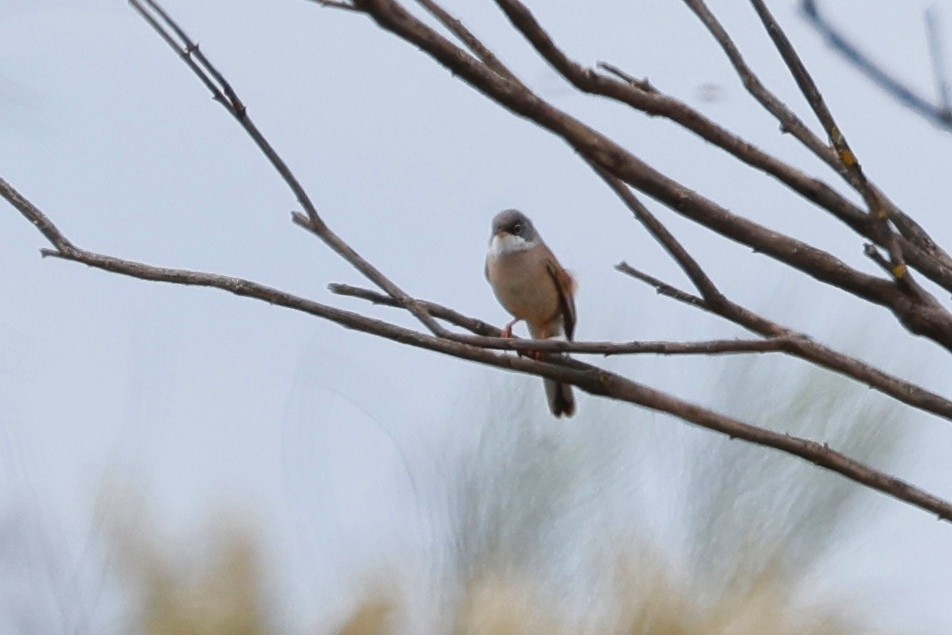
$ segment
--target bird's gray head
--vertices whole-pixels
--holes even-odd
[[[520,211],[513,209],[501,211],[493,218],[492,227],[491,244],[501,241],[513,247],[529,248],[540,242],[541,238],[529,218]]]
[[[495,216],[492,222],[492,234],[490,240],[490,257],[496,257],[529,249],[542,243],[541,238],[528,217],[518,210],[510,209],[501,212]]]

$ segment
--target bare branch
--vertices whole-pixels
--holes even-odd
[[[889,95],[944,130],[952,132],[952,111],[933,104],[875,62],[854,43],[849,40],[842,32],[830,23],[820,11],[816,0],[802,0],[801,9],[809,24],[848,62],[881,88]]]
[[[895,256],[897,248],[915,267],[947,290],[952,290],[949,286],[949,272],[952,268],[952,257],[942,250],[922,227],[885,197],[882,192],[870,185],[863,198],[869,195],[878,200],[881,205],[869,207],[878,217],[880,235],[887,233],[882,226],[885,216],[896,226],[903,238],[922,251],[926,258],[921,258],[918,252],[908,248],[901,239],[888,237],[891,231],[886,235],[888,240],[875,240],[889,251],[894,266],[889,272],[899,281],[903,280],[904,270],[902,259]],[[952,113],[929,105],[893,79],[850,43],[820,15],[815,0],[804,0],[801,7],[809,22],[821,33],[827,37],[831,45],[886,90],[914,109],[933,111],[933,117],[939,120],[945,119],[948,129],[952,131]]]
[[[827,252],[764,227],[731,212],[662,174],[636,157],[609,138],[555,107],[525,88],[496,74],[414,17],[392,0],[360,0],[360,4],[381,27],[414,44],[476,89],[513,112],[529,119],[561,137],[582,155],[618,178],[662,202],[677,212],[722,235],[754,249],[828,284],[890,309],[909,331],[929,338],[952,351],[952,316],[937,304],[910,299],[907,293],[887,281],[853,269]]]
[[[451,32],[488,67],[501,76],[521,84],[522,83],[512,71],[478,38],[458,19],[454,17],[433,0],[415,0]]]
[[[405,344],[512,371],[544,377],[571,384],[587,392],[630,403],[668,414],[729,436],[779,450],[803,459],[952,522],[952,504],[893,476],[865,465],[817,442],[760,428],[722,415],[635,382],[614,373],[573,360],[562,363],[544,362],[522,357],[499,354],[485,349],[426,334],[312,301],[244,279],[195,271],[157,267],[91,252],[73,246],[48,218],[4,181],[0,180],[0,195],[12,203],[20,201],[15,207],[48,238],[55,250],[43,250],[45,254],[85,264],[89,266],[140,279],[220,289],[237,295],[256,299],[326,319],[345,327]]]
[[[323,7],[332,8],[356,12],[362,12],[359,8],[350,3],[336,0],[310,0]]]
[[[842,172],[842,167],[837,157],[824,142],[807,127],[801,119],[770,91],[766,88],[757,76],[747,64],[740,52],[726,31],[702,0],[683,0],[698,17],[721,47],[736,71],[747,91],[770,113],[780,122],[782,130],[791,134],[818,157],[838,172]]]
[[[495,353],[494,349],[550,352],[700,354],[792,351],[806,359],[818,354],[809,340],[769,322],[759,328],[779,330],[764,340],[720,340],[704,342],[562,342],[502,339],[495,328],[446,308],[412,299],[355,252],[325,225],[302,186],[248,117],[245,107],[228,83],[184,32],[151,0],[129,0],[242,126],[297,196],[305,212],[293,214],[294,221],[316,235],[389,295],[363,290],[358,293],[338,286],[332,290],[400,307],[413,313],[435,336],[312,301],[244,279],[203,272],[157,267],[92,252],[74,246],[45,215],[0,178],[0,193],[54,245],[41,253],[140,279],[219,289],[312,315],[352,329],[417,347],[507,370],[570,383],[588,392],[662,412],[717,432],[791,454],[952,522],[952,505],[897,478],[856,461],[820,443],[764,429],[725,416],[578,360],[555,357],[539,359]],[[446,26],[476,52],[476,57],[457,47],[390,0],[354,0],[353,4],[329,0],[317,0],[320,4],[370,13],[380,26],[417,45],[492,99],[560,136],[582,154],[680,264],[702,292],[700,298],[656,281],[656,289],[740,323],[754,319],[724,297],[693,259],[622,183],[644,190],[674,210],[738,242],[749,245],[809,275],[893,310],[910,330],[926,334],[949,348],[949,315],[919,294],[902,294],[889,282],[851,269],[831,255],[739,217],[659,173],[603,135],[545,102],[514,78],[499,71],[460,26]],[[478,335],[453,334],[437,323],[435,317],[469,328]],[[630,90],[640,90],[636,82],[600,78]],[[515,0],[497,0],[512,7]]]
[[[858,159],[840,128],[836,123],[817,86],[791,43],[762,0],[750,1],[805,98],[826,132],[843,168],[842,172],[849,182],[863,197],[880,238],[879,242],[887,249],[893,266],[890,271],[902,288],[910,292],[918,293],[918,288],[911,280],[906,269],[903,256],[889,223],[891,209],[880,192],[869,183]]]
[[[685,273],[707,303],[716,302],[722,295],[713,282],[696,261],[680,243],[631,191],[626,185],[606,172],[596,164],[588,163],[598,175],[607,184],[629,209],[638,220],[672,257]]]
[[[861,195],[869,208],[869,213],[879,237],[878,241],[889,253],[891,266],[888,271],[895,280],[898,287],[924,306],[940,307],[939,303],[915,281],[908,271],[897,237],[889,223],[893,222],[906,238],[929,251],[932,256],[948,265],[949,256],[939,249],[922,228],[902,212],[867,180],[858,160],[826,105],[818,88],[790,42],[762,0],[750,0],[754,8],[801,90],[823,126],[845,169],[845,177]]]
[[[821,117],[836,151],[821,142],[783,102],[765,88],[743,59],[730,37],[701,0],[684,0],[699,17],[724,50],[748,91],[770,112],[780,121],[783,129],[791,133],[860,192],[870,209],[869,223],[862,227],[852,226],[863,235],[887,248],[895,263],[895,270],[905,276],[904,260],[909,259],[917,269],[948,290],[952,290],[952,258],[937,246],[925,230],[899,209],[877,189],[868,183],[861,173],[857,177],[858,165],[855,157],[846,145],[838,128],[829,126],[832,118]],[[762,3],[754,3],[762,19],[782,54],[785,37]],[[824,105],[818,107],[816,98],[819,94],[809,79],[805,84],[804,94],[813,107],[829,114]],[[785,58],[799,83],[804,81],[805,71],[794,53],[792,58],[786,53]],[[892,221],[909,244],[897,237],[884,223],[887,219]],[[849,224],[849,219],[841,214],[837,216]],[[837,211],[825,205],[833,214]],[[901,283],[901,277],[895,279]]]
[[[679,289],[622,262],[615,266],[617,270],[655,288],[658,293],[713,314],[772,339],[789,338],[789,345],[784,351],[790,355],[863,383],[876,390],[898,401],[952,421],[952,402],[937,394],[926,390],[917,385],[884,372],[870,365],[816,342],[806,335],[770,321],[722,296],[719,302],[710,302]],[[889,268],[889,262],[879,256],[885,267]],[[867,247],[877,254],[874,247]]]
[[[477,319],[466,316],[448,307],[424,300],[418,300],[426,309],[428,313],[437,318],[466,329],[475,334],[491,338],[501,337],[501,330],[493,325]],[[375,304],[393,307],[402,306],[389,296],[381,294],[372,290],[345,284],[331,283],[327,286],[331,292],[342,296],[358,298]]]
[[[653,85],[649,82],[647,78],[639,79],[625,72],[619,68],[607,62],[598,62],[596,67],[620,79],[624,82],[644,92],[653,93],[658,92]]]
[[[2,196],[42,233],[45,238],[59,251],[67,251],[74,248],[72,244],[44,214],[3,179],[0,177],[0,196]]]
[[[600,67],[622,79],[620,83],[584,67],[570,59],[558,48],[532,14],[519,0],[497,0],[511,22],[547,62],[575,87],[585,92],[617,100],[649,115],[663,117],[675,122],[749,165],[775,178],[806,198],[825,208],[853,229],[875,241],[867,215],[821,180],[810,177],[722,127],[685,103],[662,93],[646,82],[638,80],[610,64],[600,63]]]
[[[922,228],[873,188],[895,224],[908,239],[902,239],[890,231],[883,231],[883,219],[877,220],[854,205],[821,180],[810,177],[720,126],[683,102],[661,93],[645,80],[639,80],[609,64],[599,62],[599,67],[622,80],[620,84],[583,67],[570,59],[557,47],[528,9],[518,0],[497,0],[512,23],[551,66],[579,90],[617,100],[651,116],[661,116],[677,123],[747,164],[773,177],[807,199],[824,208],[862,236],[898,253],[897,271],[905,271],[900,265],[907,258],[911,265],[948,291],[952,292],[952,261],[934,242]],[[767,106],[776,108],[778,118],[785,117],[789,125],[796,127],[799,120],[774,96],[764,88],[754,73],[747,67],[730,38],[701,2],[688,3],[706,20],[711,20],[708,25],[726,48],[732,60],[739,64],[738,71],[752,90]],[[843,171],[835,155],[818,138],[814,138],[831,167]]]
[[[926,9],[924,16],[926,27],[926,31],[929,48],[931,64],[939,102],[939,113],[947,117],[952,117],[952,105],[945,62],[945,56],[939,23],[936,17],[937,11],[934,6]]]
[[[230,85],[181,27],[152,0],[129,0],[130,4],[140,13],[165,42],[179,54],[185,63],[239,123],[289,187],[307,214],[292,213],[294,222],[312,233],[372,282],[399,301],[434,334],[442,334],[442,327],[414,303],[413,299],[374,266],[362,257],[325,224],[305,189],[286,163],[251,120],[244,105]],[[159,16],[158,20],[150,13],[149,9]]]
[[[751,340],[731,339],[690,342],[649,341],[613,342],[590,342],[549,339],[539,340],[500,337],[500,330],[481,321],[470,318],[434,302],[420,301],[431,315],[472,331],[482,337],[470,338],[455,336],[451,339],[488,349],[554,353],[594,354],[607,356],[629,354],[694,355],[738,354],[749,353],[782,352],[790,348],[790,337],[781,337]],[[366,289],[343,284],[332,284],[327,287],[335,294],[363,299],[373,303],[394,307],[401,306],[388,296]]]

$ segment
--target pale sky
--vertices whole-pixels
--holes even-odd
[[[544,412],[542,383],[350,332],[317,319],[220,292],[147,283],[39,256],[43,237],[11,207],[0,209],[0,490],[0,519],[27,527],[22,553],[48,627],[68,632],[106,632],[115,609],[97,535],[96,504],[112,485],[139,490],[169,534],[189,537],[222,510],[250,515],[282,573],[275,580],[287,629],[325,628],[372,572],[400,562],[429,562],[446,526],[439,485],[479,440],[482,422],[506,412],[513,395]],[[250,115],[306,186],[328,225],[407,291],[499,325],[508,320],[482,276],[490,218],[501,209],[516,206],[530,215],[548,243],[580,281],[578,340],[697,339],[742,336],[737,328],[661,297],[612,269],[621,260],[686,287],[676,267],[566,144],[482,98],[419,51],[378,29],[369,19],[300,0],[165,0],[163,5],[199,43],[244,99]],[[331,281],[365,285],[359,274],[289,219],[296,201],[240,128],[126,3],[119,0],[0,0],[0,174],[52,218],[80,247],[154,264],[239,275],[325,302],[415,326],[409,317],[329,294]],[[568,54],[583,63],[612,62],[845,191],[751,101],[714,43],[683,3],[667,0],[613,1],[586,5],[529,4]],[[826,248],[853,265],[873,272],[859,239],[830,217],[672,124],[574,93],[514,33],[493,3],[445,3],[546,99],[612,133],[639,157],[738,213]],[[951,247],[952,137],[900,107],[834,57],[796,13],[794,1],[769,3],[809,67],[869,176],[943,245]],[[892,317],[716,237],[654,206],[729,295],[757,310],[943,394],[951,383],[947,354],[905,334]],[[952,528],[896,501],[863,494],[864,515],[818,568],[815,593],[847,593],[872,623],[924,633],[952,632]],[[557,443],[578,442],[594,455],[619,438],[632,454],[612,458],[618,469],[569,542],[583,546],[596,516],[683,541],[677,515],[662,503],[683,494],[683,474],[651,474],[634,459],[721,442],[716,436],[649,413],[609,405],[582,394],[576,419],[528,428]],[[785,360],[712,361],[644,358],[592,360],[690,399],[769,426],[770,410],[740,387],[736,401],[725,397],[725,374],[749,364],[782,385],[798,382],[804,366]],[[932,89],[919,1],[836,0],[828,13],[913,85]],[[948,500],[952,430],[945,421],[900,409],[901,457],[888,468]],[[747,2],[710,2],[764,81],[812,124],[807,110]],[[875,413],[885,401],[870,391],[857,407]],[[35,573],[48,551],[65,564]],[[952,6],[938,5],[946,31],[952,32]],[[2,586],[0,605],[15,604],[17,591]],[[720,87],[716,102],[701,99],[706,84]]]

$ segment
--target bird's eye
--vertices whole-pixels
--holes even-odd
[[[512,226],[511,231],[512,234],[517,236],[521,234],[523,229],[522,225],[520,223],[516,223],[516,224]]]

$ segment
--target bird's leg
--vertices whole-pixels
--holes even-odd
[[[521,320],[517,318],[508,323],[501,331],[500,336],[505,339],[509,339],[514,338],[512,331],[513,326]],[[533,353],[520,350],[516,350],[518,357],[523,357],[529,355]]]
[[[517,318],[508,323],[502,330],[500,334],[500,338],[508,339],[513,338],[512,329],[515,324],[521,320]]]
[[[551,330],[547,325],[538,329],[533,333],[531,328],[530,330],[530,334],[534,339],[543,340],[550,338],[553,334]],[[547,353],[537,350],[526,352],[529,357],[537,361],[544,361]]]

